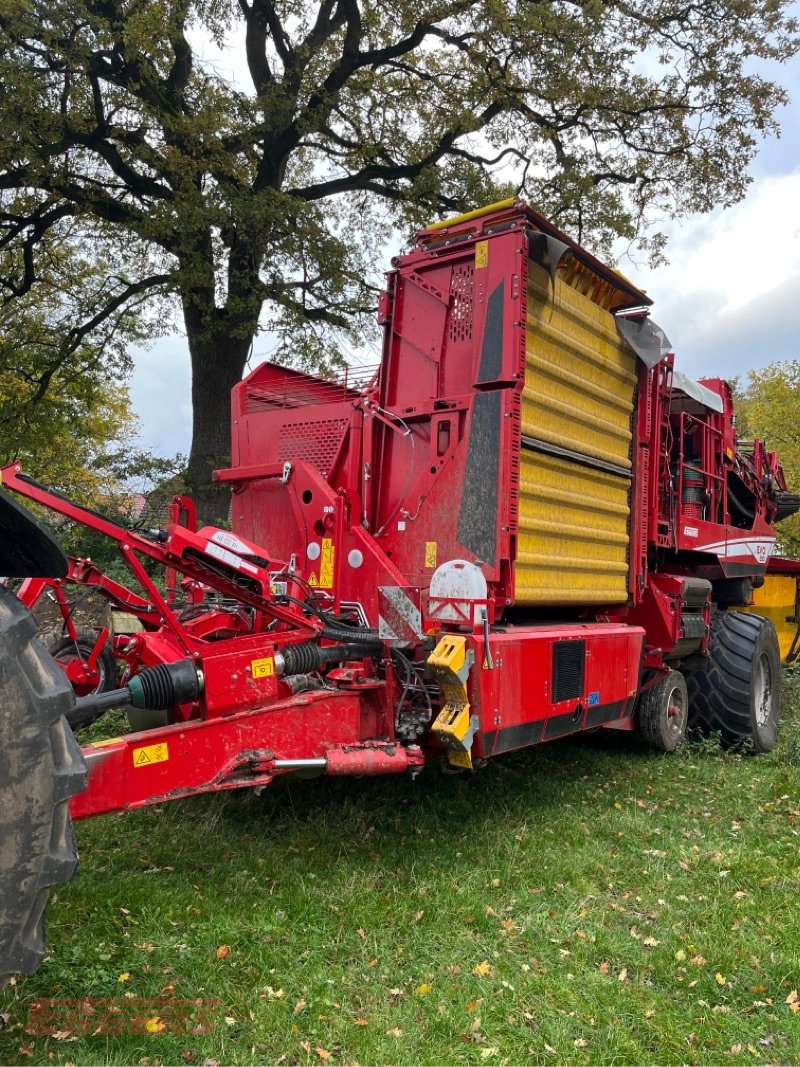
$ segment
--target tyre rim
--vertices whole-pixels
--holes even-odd
[[[768,723],[771,717],[773,689],[772,667],[768,656],[763,652],[758,659],[755,675],[754,698],[754,708],[756,724],[760,728],[764,728]]]
[[[79,642],[72,648],[63,649],[55,654],[54,658],[62,667],[70,681],[77,697],[84,697],[101,691],[105,683],[105,670],[99,658],[93,670],[86,670],[86,664],[93,649],[85,647],[83,643]]]
[[[667,726],[672,736],[681,736],[684,730],[688,711],[687,700],[680,688],[675,687],[670,694],[667,709]]]

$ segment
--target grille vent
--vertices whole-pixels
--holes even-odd
[[[449,337],[451,341],[468,340],[472,339],[472,328],[473,282],[474,270],[472,265],[467,264],[454,267],[451,282],[451,304],[449,324]]]
[[[552,699],[553,703],[571,699],[579,699],[583,697],[585,665],[585,640],[563,641],[554,643],[552,654]]]

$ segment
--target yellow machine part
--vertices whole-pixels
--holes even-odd
[[[450,765],[472,770],[471,748],[474,726],[470,712],[466,685],[469,671],[473,663],[472,653],[467,650],[465,637],[457,635],[444,635],[426,661],[433,672],[445,698],[445,703],[432,726],[432,733],[438,738],[445,748]]]
[[[616,603],[628,600],[630,493],[630,478],[622,473],[607,472],[568,458],[525,446],[525,439],[608,464],[626,472],[631,469],[632,418],[637,380],[636,353],[620,338],[613,315],[601,305],[608,294],[599,280],[595,293],[582,275],[566,282],[557,274],[554,288],[548,272],[533,262],[529,266],[525,384],[522,399],[522,434],[518,550],[516,565],[515,602],[521,605]]]
[[[774,624],[779,642],[781,659],[785,661],[797,629],[797,622],[793,621],[794,617],[797,592],[797,578],[793,575],[767,574],[763,586],[753,591],[753,604],[735,609],[750,612],[769,618]]]

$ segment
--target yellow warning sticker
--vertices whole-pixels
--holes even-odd
[[[318,578],[316,572],[312,571],[308,578],[308,586],[318,587]]]
[[[133,749],[132,755],[134,767],[138,768],[166,761],[169,759],[167,742],[156,744]]]
[[[271,656],[251,661],[251,672],[253,678],[262,678],[274,676],[274,660]]]
[[[324,538],[321,543],[321,550],[319,580],[319,587],[327,590],[333,587],[334,547],[331,538]]]
[[[425,542],[425,560],[424,564],[425,568],[436,568],[437,564],[437,542]]]
[[[488,264],[488,240],[484,240],[476,243],[475,248],[475,269],[480,269],[485,268]]]

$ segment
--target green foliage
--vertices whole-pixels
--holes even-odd
[[[771,363],[764,368],[748,372],[746,387],[735,400],[739,435],[746,437],[762,437],[769,449],[776,451],[785,471],[789,489],[800,493],[800,423],[797,418],[800,411],[800,360]],[[797,557],[800,552],[800,515],[795,515],[778,525],[779,543],[787,555]]]

